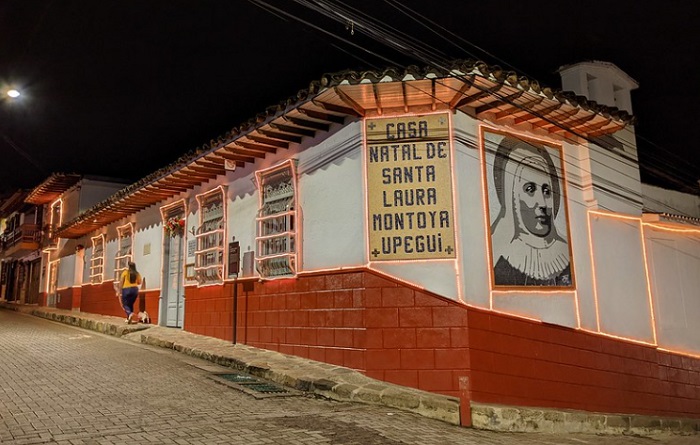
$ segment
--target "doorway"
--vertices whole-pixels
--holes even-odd
[[[184,239],[182,231],[170,235],[166,234],[165,239],[163,252],[162,301],[162,312],[159,318],[166,327],[182,328],[184,316],[184,288],[183,281],[184,259]],[[178,219],[183,217],[179,215],[174,217]]]

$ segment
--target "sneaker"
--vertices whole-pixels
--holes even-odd
[[[127,323],[129,324],[132,324],[133,323],[132,321],[134,314],[135,313],[131,313],[131,315],[130,313],[127,319]]]

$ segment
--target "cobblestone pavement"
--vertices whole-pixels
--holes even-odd
[[[211,379],[217,366],[168,350],[143,345],[15,312],[0,311],[0,443],[7,444],[214,444],[365,445],[512,444],[579,445],[583,444],[628,445],[663,443],[675,445],[699,444],[698,436],[656,436],[649,438],[622,436],[520,434],[471,430],[406,412],[392,411],[382,407],[324,400],[303,394],[287,397],[257,398]]]

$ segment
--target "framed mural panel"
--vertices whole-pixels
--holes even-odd
[[[455,240],[450,119],[447,113],[374,118],[365,120],[365,147],[367,195],[368,252],[370,261],[394,261],[452,259],[456,257]]]
[[[571,289],[575,287],[570,243],[568,215],[562,148],[554,144],[482,127],[481,138],[488,212],[490,253],[493,287],[539,287]]]

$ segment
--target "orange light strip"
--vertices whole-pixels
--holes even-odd
[[[105,245],[105,235],[103,234],[91,237],[92,245],[91,259],[90,272],[90,280],[91,284],[100,284],[104,283],[104,270],[105,266],[104,262],[106,246]],[[100,256],[95,256],[95,250],[98,245],[102,245],[102,251]],[[102,259],[102,266],[93,266],[93,262],[97,259]],[[93,273],[93,269],[98,268],[96,267],[101,267],[101,273]],[[95,277],[99,277],[99,283],[93,283],[91,279]]]
[[[700,354],[695,353],[686,351],[687,350],[676,350],[659,347],[657,347],[657,350],[663,352],[672,353],[674,354],[686,356],[697,359],[700,359]]]
[[[586,215],[588,232],[588,236],[589,252],[591,264],[591,272],[593,288],[593,292],[596,316],[596,326],[597,332],[601,332],[600,321],[599,305],[597,289],[596,272],[594,255],[593,250],[592,230],[591,221],[592,212],[588,211]]]
[[[164,225],[167,218],[168,211],[176,207],[182,208],[184,220],[187,221],[187,200],[181,198],[169,204],[161,206],[159,210],[161,214],[161,224]],[[167,241],[167,236],[165,230],[161,229],[161,247],[165,246]],[[161,253],[160,257],[161,265],[160,271],[166,270],[164,262],[166,261],[165,255]],[[166,278],[162,272],[160,275],[160,287],[162,290],[165,286]],[[186,246],[188,232],[185,227],[183,235],[183,242]],[[185,273],[183,272],[181,281],[184,287],[185,282]],[[185,261],[183,261],[183,268],[187,265],[184,265]]]
[[[562,294],[566,295],[570,294],[573,295],[577,291],[566,288],[568,289],[560,290],[543,289],[539,290],[535,289],[536,290],[513,290],[515,289],[508,290],[504,290],[494,289],[492,292],[493,295],[510,294],[537,294],[541,295],[554,294]]]
[[[648,262],[649,262],[649,258],[647,254],[646,243],[646,239],[643,226],[640,218],[639,232],[642,245],[646,283],[650,308],[651,324],[654,344],[658,344],[656,326],[655,310],[654,299],[652,294],[651,279]]]
[[[633,339],[631,338],[610,334],[603,332],[598,332],[589,330],[585,328],[581,328],[581,331],[614,339],[631,343],[643,345],[648,346],[657,347],[657,345],[646,341]]]
[[[664,231],[679,233],[700,234],[700,229],[681,229],[668,227],[661,225],[657,223],[642,222],[643,226],[652,228]]]
[[[48,261],[48,265],[49,265],[48,269],[46,285],[46,294],[48,295],[50,291],[50,285],[52,278],[53,280],[52,272],[53,264],[59,263],[60,259],[59,259],[52,261]],[[56,266],[56,274],[57,272],[57,267],[59,266]]]
[[[488,193],[486,160],[485,145],[485,129],[489,128],[479,124],[478,133],[479,154],[482,171],[482,200],[484,223],[484,233],[486,244],[487,269],[489,270],[489,309],[493,311],[493,292],[495,280],[493,270],[493,260],[492,245],[490,229],[490,214],[488,206]]]
[[[186,216],[187,204],[185,199],[184,198],[175,201],[169,204],[161,206],[159,209],[161,214],[162,220],[165,221],[167,212],[171,209],[178,206],[181,206]]]
[[[453,229],[455,241],[455,257],[454,262],[455,278],[458,300],[464,304],[465,298],[463,290],[462,275],[461,271],[463,270],[461,245],[460,228],[457,193],[456,173],[456,164],[454,142],[454,129],[452,113],[447,113],[448,117],[448,140],[450,151],[450,168],[452,195],[452,211],[454,220]]]
[[[51,217],[50,215],[51,226],[54,227],[58,227],[61,225],[63,218],[63,211],[64,211],[62,203],[62,198],[58,198],[50,205]],[[54,215],[54,208],[58,204],[60,210],[59,213],[59,221],[54,225],[53,217]]]
[[[595,210],[588,210],[589,247],[591,255],[592,273],[594,284],[594,292],[596,309],[597,325],[598,331],[603,335],[609,335],[617,339],[617,336],[600,332],[600,320],[597,293],[597,286],[595,268],[594,264],[592,234],[590,219],[592,215],[633,222],[638,225],[638,231],[640,238],[642,248],[647,294],[649,302],[649,316],[652,332],[653,343],[643,342],[642,343],[655,345],[658,343],[657,336],[656,321],[654,311],[654,305],[650,281],[650,276],[644,231],[642,217],[637,217],[617,214]]]
[[[487,131],[500,135],[510,135],[527,140],[541,143],[552,149],[558,150],[562,181],[561,187],[562,195],[562,202],[566,211],[566,226],[570,260],[570,264],[573,264],[574,257],[573,253],[569,220],[569,208],[567,200],[567,188],[565,164],[564,159],[565,155],[563,145],[551,140],[524,133],[524,132],[510,129],[506,130],[486,123],[481,123],[478,127],[478,136],[479,152],[482,174],[482,201],[484,220],[484,232],[486,241],[489,276],[489,309],[493,310],[493,298],[495,294],[514,293],[559,294],[573,293],[575,299],[576,317],[580,320],[578,300],[578,295],[575,288],[575,281],[574,268],[571,266],[572,280],[572,286],[562,287],[550,287],[546,290],[527,290],[515,288],[511,289],[500,289],[496,287],[493,267],[494,263],[492,242],[490,230],[491,225],[490,220],[488,189],[487,177],[488,175],[486,157],[486,142],[485,135]]]

